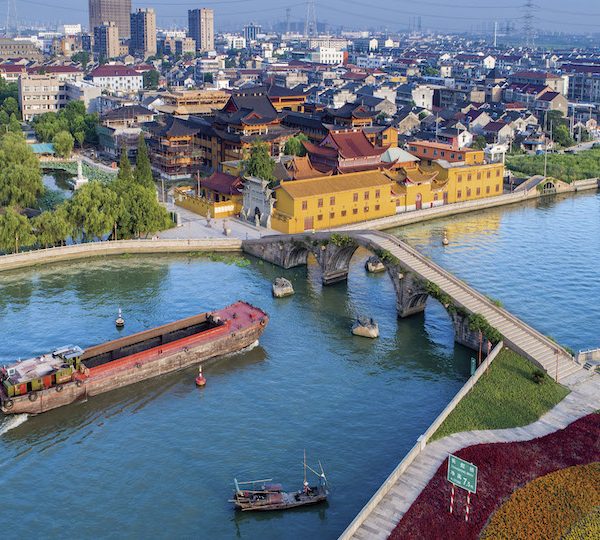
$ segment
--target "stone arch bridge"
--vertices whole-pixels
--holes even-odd
[[[328,285],[347,279],[351,259],[358,247],[364,247],[379,257],[393,283],[396,294],[396,303],[399,317],[403,318],[424,311],[428,296],[435,296],[448,311],[453,323],[456,341],[473,349],[479,349],[481,321],[497,330],[508,347],[524,356],[547,371],[552,377],[560,381],[579,371],[581,367],[566,350],[504,309],[496,305],[488,298],[433,262],[405,243],[390,235],[374,231],[351,231],[338,233],[322,232],[290,235],[271,235],[259,239],[247,240],[241,244],[244,252],[286,269],[307,264],[309,254],[313,254],[321,268],[323,285]],[[478,324],[474,323],[477,314]]]

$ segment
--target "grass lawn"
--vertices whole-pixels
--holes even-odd
[[[542,384],[533,382],[532,375],[537,368],[531,363],[519,355],[505,348],[501,351],[488,370],[479,380],[438,429],[431,440],[435,440],[457,432],[473,430],[496,429],[524,426],[537,420],[546,412],[559,402],[569,393],[568,389],[556,383],[545,374]]]
[[[595,178],[600,176],[600,149],[593,149],[573,154],[549,154],[547,158],[548,164],[547,170],[548,176],[553,177],[566,182],[590,178]],[[518,155],[516,156],[507,156],[506,164],[509,169],[513,171],[522,173],[529,176],[538,175],[543,175],[544,169],[544,155]]]

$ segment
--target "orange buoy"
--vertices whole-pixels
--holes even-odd
[[[205,386],[206,384],[206,379],[203,375],[201,366],[200,365],[198,375],[195,380],[196,386],[201,387]]]

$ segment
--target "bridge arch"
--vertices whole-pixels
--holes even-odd
[[[265,237],[259,240],[243,242],[243,249],[248,253],[287,269],[307,264],[309,256],[313,254],[320,267],[322,283],[328,285],[347,280],[352,258],[359,247],[363,247],[371,253],[379,257],[394,287],[398,317],[403,318],[424,312],[430,294],[423,279],[419,275],[405,267],[402,262],[384,250],[379,245],[359,234],[314,233],[312,234]],[[464,316],[458,315],[442,303],[454,325],[455,341],[473,348],[478,348],[479,336],[474,336],[470,330]]]
[[[397,238],[375,231],[355,231],[306,233],[295,235],[273,235],[242,242],[242,248],[245,252],[284,268],[306,264],[309,254],[313,253],[322,270],[322,280],[325,285],[347,279],[351,257],[360,245],[377,255],[382,261],[393,283],[396,294],[396,303],[399,317],[406,317],[424,311],[428,296],[433,296],[442,304],[451,317],[455,333],[455,341],[473,349],[479,349],[481,336],[484,329],[496,341],[503,339],[507,346],[548,371],[553,371],[557,381],[581,369],[570,353],[493,302],[437,265]],[[487,345],[485,338],[482,346]]]

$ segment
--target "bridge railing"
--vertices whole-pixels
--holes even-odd
[[[576,362],[575,358],[558,344],[543,334],[528,325],[505,309],[496,305],[492,302],[484,295],[464,282],[417,251],[416,249],[401,241],[395,237],[378,231],[368,231],[368,234],[376,235],[391,241],[443,275],[466,293],[476,298],[498,314],[508,319],[521,329],[539,341],[541,341],[553,350],[558,351],[571,360]]]

